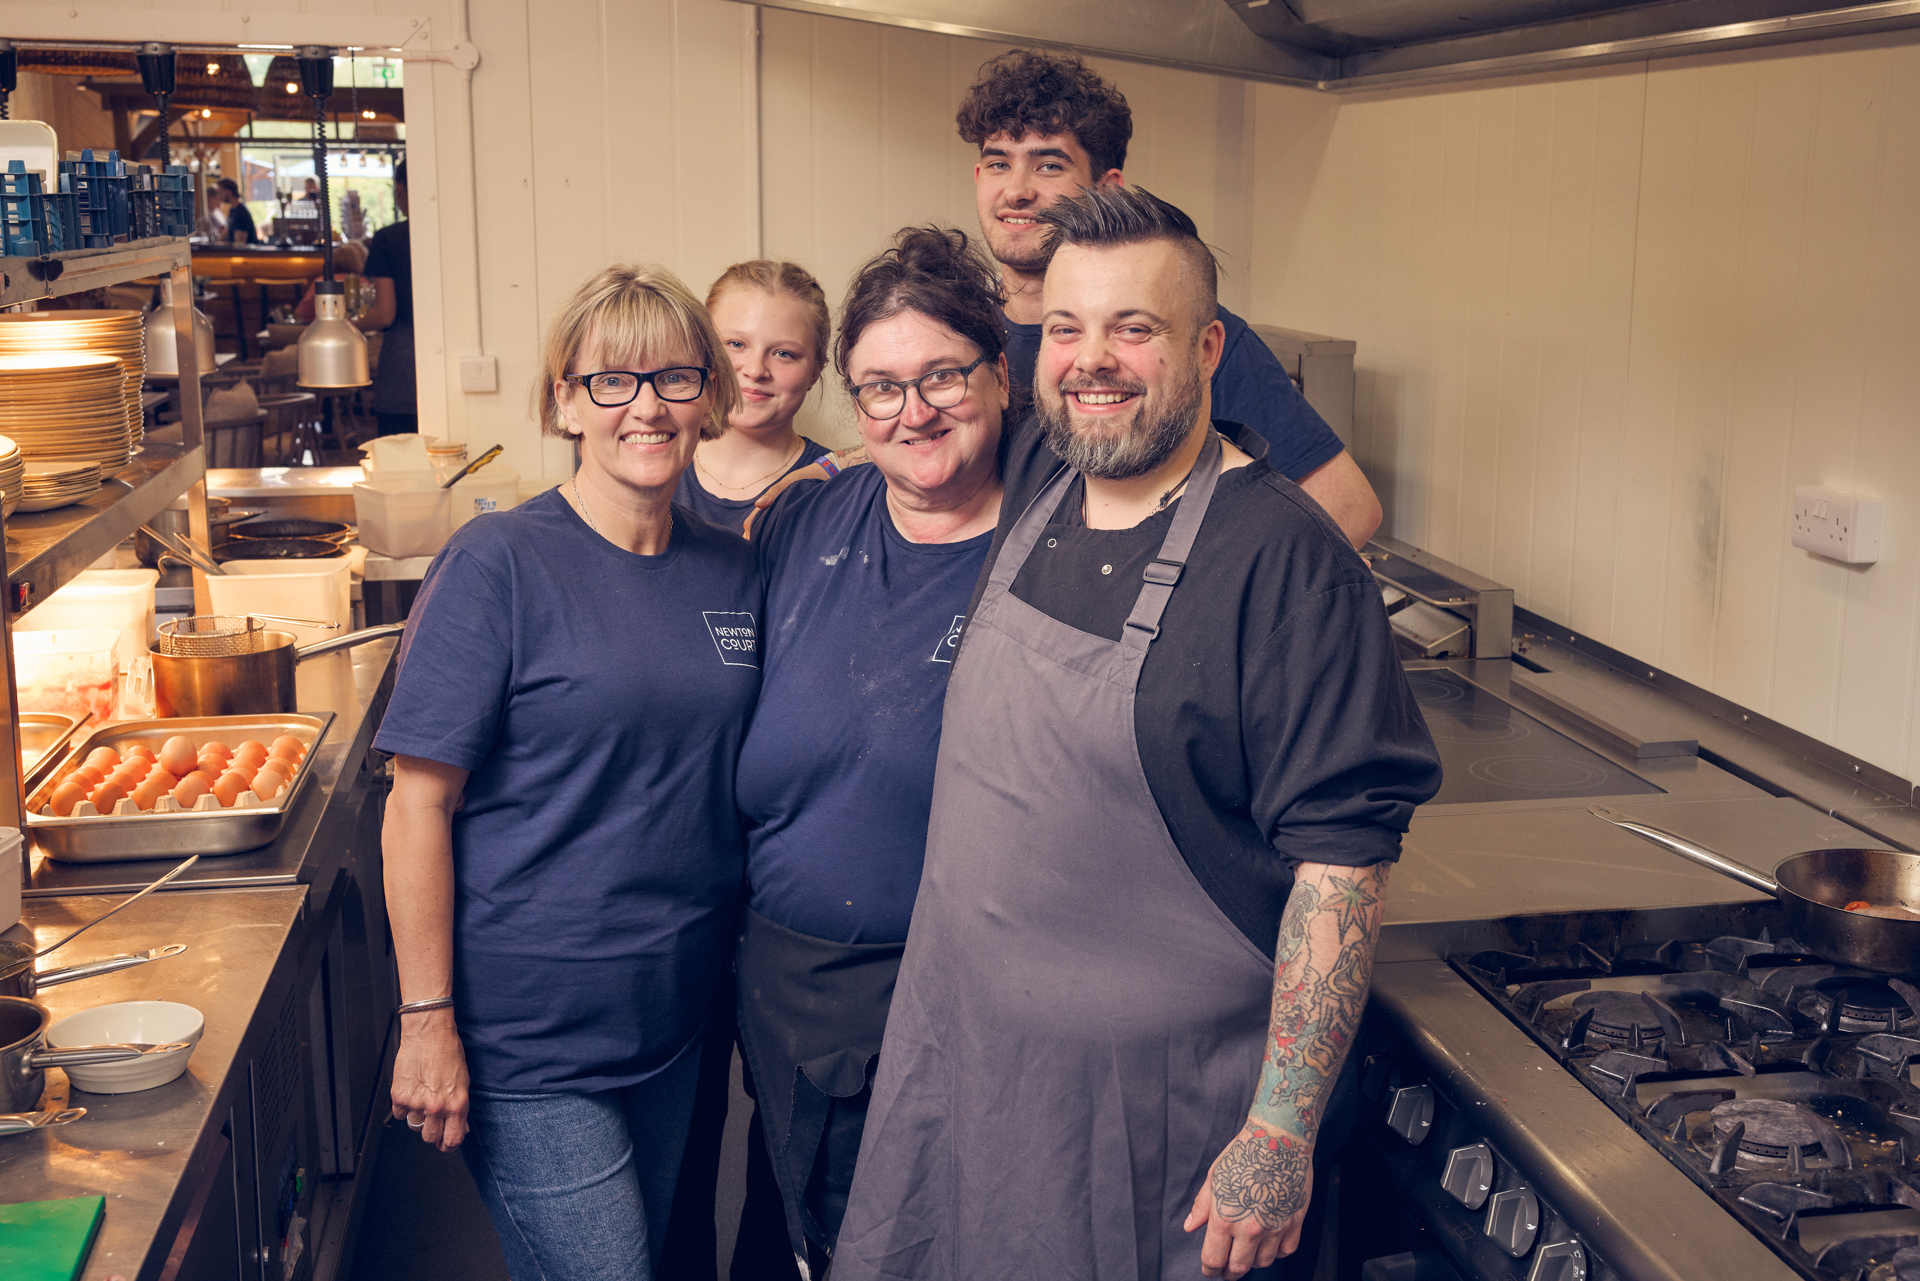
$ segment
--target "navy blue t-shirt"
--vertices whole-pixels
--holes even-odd
[[[701,484],[697,476],[698,467],[690,464],[682,473],[674,498],[676,504],[692,511],[710,523],[743,535],[746,521],[759,495],[743,500],[724,499],[713,495]],[[832,451],[827,447],[803,437],[801,451],[796,460],[782,475],[807,465]],[[769,486],[775,482],[776,477],[768,481]]]
[[[1269,443],[1269,466],[1296,482],[1341,453],[1345,447],[1335,433],[1305,399],[1270,348],[1241,318],[1221,306],[1217,313],[1226,330],[1222,358],[1211,381],[1212,417],[1249,426]],[[1015,324],[1003,315],[1010,375],[1016,388],[1030,392],[1041,342],[1042,326]]]
[[[659,1071],[696,1041],[727,958],[743,871],[744,846],[733,804],[733,771],[760,680],[756,642],[762,595],[751,544],[677,510],[668,549],[658,556],[635,556],[601,539],[553,489],[510,511],[481,516],[462,527],[432,563],[410,615],[393,698],[374,743],[380,750],[438,761],[472,771],[452,829],[455,865],[454,994],[473,1083],[500,1092],[591,1092],[630,1085]]]
[[[946,686],[960,626],[992,539],[991,532],[953,544],[913,543],[899,534],[886,507],[884,479],[877,468],[863,465],[827,483],[796,484],[756,524],[754,539],[766,584],[765,673],[761,695],[740,758],[735,795],[748,829],[749,906],[791,930],[841,944],[897,943],[905,939],[920,881]]]

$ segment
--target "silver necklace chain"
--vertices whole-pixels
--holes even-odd
[[[578,485],[577,474],[570,481],[576,503],[582,516],[592,531],[602,538],[606,537],[594,521]],[[670,545],[673,529],[672,506],[668,506],[667,541]]]

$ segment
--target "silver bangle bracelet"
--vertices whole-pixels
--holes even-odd
[[[453,996],[441,997],[410,1002],[399,1005],[397,1012],[403,1014],[428,1011],[445,1008],[452,1008],[455,1004]]]

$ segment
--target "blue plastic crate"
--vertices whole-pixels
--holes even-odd
[[[0,195],[11,196],[29,196],[39,194],[42,189],[41,174],[27,171],[23,161],[16,159],[7,163],[6,171],[0,173]]]
[[[43,194],[34,198],[38,227],[46,252],[57,252],[85,247],[82,242],[78,201],[74,195],[55,192]]]
[[[62,192],[71,192],[79,198],[83,225],[83,247],[106,247],[130,235],[129,180],[126,169],[117,152],[98,153],[91,149],[86,149],[60,162]]]

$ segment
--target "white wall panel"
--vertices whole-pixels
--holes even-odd
[[[1920,211],[1920,47],[1893,37],[1343,100],[1317,149],[1309,114],[1288,90],[1258,88],[1256,154],[1261,165],[1281,156],[1310,189],[1290,210],[1263,196],[1288,176],[1262,173],[1256,183],[1255,311],[1358,340],[1360,373],[1355,450],[1389,504],[1391,531],[1515,586],[1524,605],[1910,778],[1920,772],[1920,745],[1909,730],[1920,693],[1920,430],[1920,361],[1920,253],[1910,232]],[[1845,568],[1789,547],[1786,508],[1795,484],[1828,484],[1878,495],[1888,504],[1885,556],[1873,569]]]

